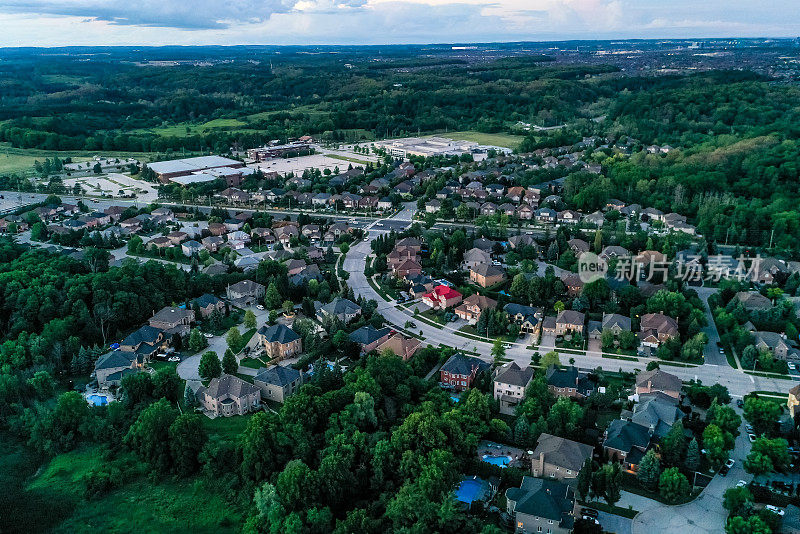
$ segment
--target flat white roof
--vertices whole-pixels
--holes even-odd
[[[149,163],[147,166],[155,172],[160,174],[182,172],[189,173],[213,168],[226,167],[233,165],[241,165],[241,162],[227,158],[211,155],[213,156],[205,156]]]
[[[183,185],[187,185],[197,183],[203,183],[213,181],[217,179],[217,177],[210,174],[202,173],[196,173],[198,174],[193,174],[171,178],[170,181],[176,183]]]

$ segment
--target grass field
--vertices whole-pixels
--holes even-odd
[[[9,143],[0,143],[0,173],[18,173],[33,169],[35,160],[42,161],[46,158],[60,157],[62,160],[68,157],[72,158],[73,162],[87,161],[98,155],[124,158],[131,157],[145,161],[153,161],[158,158],[158,154],[152,153],[101,151],[95,153],[86,151],[50,151],[35,149],[23,149],[11,147]]]
[[[0,516],[0,526],[3,532],[44,532],[67,533],[128,532],[135,526],[144,527],[145,532],[170,532],[231,533],[240,531],[242,519],[241,512],[227,504],[222,496],[202,480],[194,479],[151,481],[146,474],[146,468],[132,457],[123,457],[122,461],[131,466],[126,472],[120,487],[90,500],[84,497],[85,487],[84,476],[107,461],[101,447],[94,446],[56,456],[22,486],[18,482],[13,488],[5,487],[7,501]],[[15,449],[15,454],[3,457],[3,470],[8,477],[8,471],[31,475],[26,468],[25,453]],[[15,465],[8,465],[9,459]]]
[[[173,125],[151,128],[134,130],[135,132],[152,133],[164,137],[184,137],[192,135],[202,135],[210,132],[214,130],[241,129],[248,129],[248,124],[241,120],[234,118],[219,118],[201,124],[181,123]]]
[[[458,132],[450,132],[438,134],[444,137],[456,140],[462,140],[476,142],[483,145],[487,145],[496,146],[513,149],[517,148],[524,138],[523,136],[501,133],[494,133],[494,134],[469,131],[462,131]]]

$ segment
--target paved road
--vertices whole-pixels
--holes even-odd
[[[683,534],[690,533],[720,533],[727,517],[727,512],[723,507],[723,494],[727,489],[736,485],[739,480],[749,482],[754,478],[743,470],[743,462],[750,450],[751,446],[746,434],[743,422],[739,430],[740,434],[737,438],[731,457],[736,462],[726,477],[717,475],[696,499],[684,505],[671,506],[625,492],[617,505],[624,507],[630,505],[640,513],[633,519],[632,534],[651,534],[658,532]],[[741,415],[742,411],[738,408],[733,408]]]
[[[708,299],[717,289],[705,287],[697,287],[696,290],[705,307],[706,312],[707,324],[702,330],[708,337],[708,342],[705,347],[704,352],[704,357],[706,364],[718,365],[723,366],[730,367],[725,354],[719,352],[719,347],[720,337],[716,328],[710,308],[708,304]]]
[[[413,314],[397,307],[395,301],[385,301],[368,283],[363,273],[366,258],[371,252],[370,241],[387,231],[386,219],[368,224],[368,241],[362,241],[351,247],[343,263],[343,268],[351,274],[348,283],[357,295],[378,302],[378,311],[393,325],[403,328],[407,320],[417,323],[419,333],[425,338],[425,343],[435,346],[442,345],[476,352],[487,361],[491,361],[491,343],[469,339],[454,333],[454,329],[448,325],[436,328],[413,318]],[[753,376],[725,365],[709,363],[701,366],[688,368],[668,366],[669,372],[684,380],[699,379],[708,384],[719,383],[727,387],[732,395],[740,397],[754,390],[786,391],[797,383],[791,380]],[[642,358],[637,362],[604,358],[596,353],[579,355],[561,352],[560,356],[563,362],[575,357],[577,366],[589,369],[600,367],[611,370],[635,371],[643,370],[649,360]],[[505,356],[523,366],[530,364],[532,352],[524,343],[512,343]],[[392,228],[409,227],[415,211],[415,204],[409,203],[392,218]]]

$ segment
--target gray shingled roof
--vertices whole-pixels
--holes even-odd
[[[574,521],[571,513],[574,506],[574,493],[571,487],[558,481],[524,476],[520,488],[509,488],[506,492],[506,498],[515,502],[515,512],[557,521],[562,528],[571,529]]]
[[[277,365],[269,368],[260,368],[254,379],[254,380],[281,387],[283,387],[294,382],[301,376],[299,371],[290,366],[283,366]]]
[[[625,452],[629,452],[634,446],[643,449],[647,447],[650,441],[650,435],[647,428],[639,424],[628,421],[618,419],[611,422],[607,430],[607,437],[603,444],[604,447],[608,447]]]
[[[544,454],[545,462],[551,464],[575,471],[579,471],[587,458],[592,458],[593,450],[593,446],[545,433],[544,433],[539,436],[537,445],[533,455],[534,462],[539,460],[540,454]]]
[[[375,329],[372,325],[366,325],[351,333],[349,337],[351,341],[358,343],[362,345],[367,345],[389,334],[391,329],[387,327],[379,329]]]
[[[442,365],[441,370],[452,374],[463,375],[471,375],[473,368],[477,366],[480,370],[488,369],[489,365],[488,363],[478,358],[467,356],[460,353],[457,353],[453,355]]]
[[[524,369],[520,368],[515,362],[511,362],[511,363],[501,368],[494,380],[497,383],[507,384],[526,387],[532,379],[533,375],[533,370],[530,366]]]
[[[295,332],[283,324],[276,324],[268,327],[263,325],[258,331],[258,334],[264,337],[265,340],[270,343],[275,342],[282,344],[286,344],[300,339],[300,336]]]

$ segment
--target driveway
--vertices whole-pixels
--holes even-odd
[[[738,480],[751,481],[753,477],[744,471],[743,462],[751,447],[742,422],[731,457],[736,462],[726,477],[716,475],[698,497],[690,503],[674,506],[666,505],[650,499],[624,492],[621,501],[616,505],[625,507],[630,505],[640,513],[633,519],[632,534],[651,534],[658,532],[683,534],[694,533],[715,533],[722,532],[728,513],[722,506],[724,490],[735,486]],[[734,408],[741,415],[742,409]]]
[[[718,290],[706,287],[694,287],[697,292],[704,305],[707,322],[708,324],[701,330],[708,336],[708,342],[704,349],[704,357],[706,365],[717,365],[730,367],[725,354],[720,353],[718,343],[720,339],[712,314],[708,304],[708,298]]]
[[[604,532],[609,532],[617,534],[632,534],[632,520],[628,518],[600,511],[598,513],[598,519]]]

